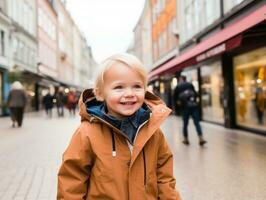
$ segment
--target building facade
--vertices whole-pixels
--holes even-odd
[[[85,37],[83,37],[82,48],[82,50],[81,55],[82,53],[81,62],[80,79],[82,87],[85,88],[90,88],[94,86],[93,84],[94,84],[93,80],[95,79],[94,74],[95,76],[95,71],[97,68],[98,64],[95,60],[93,56],[91,47],[89,46],[88,45]]]
[[[70,83],[74,81],[74,77],[73,76],[74,72],[73,59],[73,31],[74,23],[70,15],[67,11],[64,4],[61,0],[57,0],[58,4],[58,43],[59,49],[58,56],[59,60],[58,64],[59,70],[59,79],[66,82]]]
[[[53,94],[58,86],[61,85],[56,81],[59,77],[58,64],[58,34],[58,30],[57,9],[55,1],[41,0],[37,0],[37,13],[38,19],[37,23],[38,29],[38,46],[37,69],[37,74],[41,77],[37,84],[37,88],[36,90],[39,98],[36,107],[37,111],[42,105],[42,99],[47,92],[49,91]]]
[[[165,63],[174,58],[178,54],[179,36],[178,34],[179,30],[178,12],[177,11],[178,5],[176,0],[152,0],[150,1],[152,13],[152,45],[153,61],[152,70],[159,68]],[[163,77],[159,79],[161,81],[155,80],[151,80],[149,85],[155,93],[159,93],[161,98],[170,106],[172,106],[172,94],[171,85],[167,78]]]
[[[4,103],[8,93],[8,85],[9,87],[8,80],[9,61],[9,57],[8,57],[10,49],[9,46],[9,28],[11,24],[11,20],[7,17],[7,1],[5,0],[0,0],[0,115],[2,115],[6,112],[5,103]]]
[[[77,26],[66,8],[65,1],[57,0],[0,0],[0,96],[0,116],[8,114],[8,110],[6,104],[7,98],[11,83],[18,80],[22,83],[26,90],[28,98],[28,104],[25,111],[30,111],[39,110],[44,92],[49,90],[55,92],[61,87],[67,92],[71,88],[80,91],[84,88],[89,87],[91,82],[89,79],[92,78],[91,72],[97,64],[92,55],[91,49],[88,45],[86,40]]]
[[[179,11],[180,29],[180,54],[176,57],[158,68],[151,71],[149,75],[151,79],[165,79],[168,84],[176,85],[176,77],[182,74],[187,76],[189,80],[194,84],[200,95],[200,101],[202,117],[203,120],[223,125],[232,128],[241,128],[262,134],[266,134],[266,114],[265,110],[266,94],[266,78],[265,74],[266,66],[265,60],[266,34],[266,26],[265,15],[266,5],[265,1],[245,0],[225,0],[215,1],[183,0],[178,2]]]
[[[153,63],[153,68],[160,66],[160,65],[176,55],[177,51],[178,39],[175,34],[178,28],[177,17],[177,4],[176,0],[152,0],[150,1],[152,13],[152,41]]]
[[[38,5],[38,72],[42,74],[56,78],[59,76],[58,72],[57,63],[57,53],[58,49],[57,42],[57,37],[58,33],[57,26],[57,13],[56,8],[50,1],[44,0],[39,0],[37,1]]]
[[[152,41],[151,34],[152,30],[151,15],[151,6],[150,1],[145,1],[145,4],[141,15],[134,29],[134,41],[130,49],[131,53],[132,53],[138,57],[143,63],[145,67],[147,72],[151,70],[152,64]]]
[[[27,91],[28,97],[28,103],[27,110],[30,111],[35,109],[37,103],[38,97],[36,94],[36,82],[38,81],[37,70],[37,43],[38,45],[37,36],[37,1],[33,0],[23,0],[19,1],[13,0],[8,0],[6,6],[7,4],[7,14],[11,21],[11,25],[9,29],[9,44],[10,48],[9,57],[9,65],[10,69],[9,76],[10,82],[15,81],[12,79],[19,79],[22,83]]]

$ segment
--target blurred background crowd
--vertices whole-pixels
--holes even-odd
[[[144,0],[143,9],[133,29],[133,39],[127,47],[126,51],[135,55],[143,62],[149,75],[149,88],[165,100],[168,106],[175,110],[174,114],[179,114],[179,109],[173,98],[174,89],[177,84],[178,77],[185,75],[188,81],[192,83],[199,95],[200,113],[201,120],[221,125],[226,127],[243,129],[262,134],[266,131],[265,109],[266,101],[266,27],[265,16],[266,4],[264,0]],[[71,8],[67,9],[67,2],[62,0],[0,0],[0,115],[4,116],[9,114],[6,103],[11,84],[15,81],[20,81],[25,89],[27,96],[26,112],[39,110],[45,108],[43,100],[48,91],[53,98],[53,105],[58,105],[57,94],[61,92],[66,96],[72,91],[78,96],[84,88],[92,87],[94,73],[98,66],[93,55],[92,49],[71,14]],[[100,16],[94,16],[96,20]]]

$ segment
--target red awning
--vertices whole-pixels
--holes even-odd
[[[156,76],[168,73],[176,72],[187,66],[189,66],[197,63],[197,59],[204,60],[204,55],[200,56],[202,54],[213,48],[214,54],[215,56],[224,51],[229,50],[236,47],[241,44],[242,37],[241,33],[256,25],[260,23],[266,19],[266,4],[253,12],[247,16],[245,16],[229,26],[200,43],[188,50],[184,52],[180,55],[160,67],[155,69],[148,74],[149,80],[155,76]],[[216,50],[218,53],[215,54]]]

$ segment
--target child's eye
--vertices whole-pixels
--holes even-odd
[[[133,88],[141,89],[139,88],[143,88],[142,85],[137,84],[133,86],[135,87]]]
[[[120,86],[115,86],[114,89],[122,89],[124,87]]]

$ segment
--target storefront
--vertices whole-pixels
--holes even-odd
[[[151,71],[149,75],[149,79],[155,77],[183,75],[187,76],[188,81],[192,82],[195,88],[199,91],[202,119],[206,121],[221,124],[229,128],[242,128],[266,135],[265,134],[266,126],[266,59],[266,29],[265,12],[266,4],[251,13],[212,35],[208,38],[180,55],[161,66]]]
[[[234,85],[235,97],[236,117],[236,121],[237,125],[251,128],[255,129],[259,129],[266,132],[266,67],[266,46],[261,48],[260,48],[238,55],[233,58],[234,72]]]

